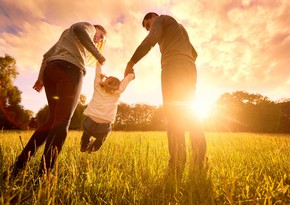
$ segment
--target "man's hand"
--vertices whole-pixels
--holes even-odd
[[[135,63],[134,62],[130,60],[127,64],[124,74],[124,78],[125,77],[130,73],[133,73],[134,75],[134,71],[133,67]]]
[[[34,85],[33,88],[34,89],[38,92],[41,92],[43,88],[44,85],[42,80],[37,80]]]

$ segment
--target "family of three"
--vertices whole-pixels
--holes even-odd
[[[186,162],[186,153],[185,132],[189,132],[193,152],[191,156],[198,166],[203,166],[206,159],[206,143],[204,134],[196,118],[189,110],[195,95],[197,75],[195,63],[197,53],[191,43],[187,32],[184,27],[169,15],[159,15],[151,11],[143,18],[142,25],[149,33],[137,48],[128,62],[124,72],[124,77],[121,81],[115,77],[102,75],[101,67],[107,59],[102,55],[102,49],[104,45],[107,33],[103,26],[82,22],[76,23],[64,31],[58,40],[44,55],[38,78],[33,88],[40,93],[44,86],[49,108],[49,119],[36,130],[12,166],[11,171],[2,173],[4,178],[13,178],[18,175],[41,145],[45,144],[44,152],[40,161],[39,176],[51,173],[56,160],[61,151],[67,135],[70,122],[78,102],[82,85],[83,78],[86,72],[85,66],[89,66],[86,62],[93,62],[96,67],[93,96],[84,112],[85,118],[83,122],[84,131],[81,140],[81,152],[90,152],[98,150],[102,145],[110,131],[116,115],[118,102],[121,94],[135,77],[134,70],[134,65],[145,56],[157,42],[161,53],[161,81],[164,113],[167,121],[167,133],[170,158],[168,165],[170,169],[182,169]],[[93,57],[95,61],[90,61]],[[95,140],[90,140],[91,136]]]

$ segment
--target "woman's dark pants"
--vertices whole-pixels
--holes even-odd
[[[45,142],[45,149],[40,164],[39,174],[49,171],[53,168],[57,156],[60,152],[65,141],[72,116],[78,103],[79,98],[82,85],[83,73],[77,66],[62,60],[56,60],[48,63],[44,71],[44,86],[48,102],[49,112],[49,119],[37,129],[34,133],[21,153],[18,157],[14,165],[14,174],[17,174],[19,170],[23,169],[29,160],[35,153],[40,146]]]

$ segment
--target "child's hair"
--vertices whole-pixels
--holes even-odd
[[[120,80],[118,78],[111,76],[108,77],[104,76],[103,77],[100,83],[100,84],[102,88],[103,89],[108,93],[113,93],[117,90],[118,90],[120,84]]]

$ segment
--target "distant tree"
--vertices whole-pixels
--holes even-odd
[[[155,107],[155,109],[151,117],[151,120],[150,124],[151,124],[150,126],[151,130],[160,131],[165,131],[166,129],[166,122],[163,110],[163,107],[161,106],[157,106],[159,107]]]
[[[37,126],[37,121],[36,117],[35,117],[31,118],[31,119],[28,125],[28,126],[31,131],[31,129],[35,129],[39,126]]]
[[[134,128],[135,130],[139,130],[141,131],[150,129],[150,126],[153,114],[156,108],[153,106],[148,105],[144,104],[136,104],[132,109],[133,112],[132,112],[134,120]]]
[[[84,111],[86,107],[85,102],[86,104],[86,98],[85,96],[81,94],[79,100],[79,102],[71,120],[71,122],[69,128],[69,129],[74,130],[81,130],[82,128],[82,122],[84,118],[83,111]],[[37,127],[38,127],[44,123],[45,122],[46,122],[49,116],[49,109],[48,105],[45,105],[44,107],[40,109],[36,115],[36,121]]]
[[[31,118],[34,112],[27,110],[25,110],[21,104],[21,92],[13,83],[19,73],[16,70],[16,62],[14,58],[6,54],[5,57],[0,57],[0,117],[1,121],[0,124],[1,128],[6,129],[27,129]]]
[[[116,119],[113,127],[115,131],[116,130],[123,130],[140,131],[163,130],[164,130],[165,125],[163,117],[162,107],[157,107],[152,105],[142,104],[129,105],[124,103],[120,103],[118,107],[118,109]]]
[[[237,91],[232,93],[225,93],[220,96],[211,114],[203,124],[206,131],[253,132],[290,132],[290,102],[274,103],[267,98],[259,94],[252,94],[241,91]],[[166,130],[166,123],[163,112],[162,106],[159,107],[145,104],[137,104],[131,105],[121,102],[118,106],[116,118],[113,126],[113,130],[133,131],[153,131],[158,130],[162,131]],[[78,130],[82,130],[82,122],[84,118],[83,112],[87,106],[85,96],[81,95],[80,99],[70,124],[70,129]],[[36,115],[38,125],[46,121],[48,114],[48,107],[44,106]]]
[[[133,130],[134,124],[134,118],[133,111],[131,106],[125,103],[120,103],[118,106],[117,113],[113,127],[114,130]]]
[[[214,114],[211,119],[211,126],[214,126],[215,130],[224,131],[238,131],[261,132],[274,132],[277,130],[278,114],[278,109],[274,102],[270,101],[268,98],[263,96],[259,94],[251,94],[241,91],[235,91],[237,92],[223,94],[219,99],[214,110]],[[216,124],[212,123],[215,122]]]
[[[276,129],[280,132],[285,133],[290,133],[290,101],[286,101],[278,103],[277,102],[277,106],[279,111],[279,120],[277,124],[278,129]]]
[[[83,114],[84,111],[87,106],[86,104],[85,106],[86,100],[86,99],[85,95],[81,94],[79,100],[78,104],[71,120],[70,126],[69,129],[74,130],[81,130],[82,128],[82,121],[84,120],[85,116]]]
[[[46,105],[40,109],[37,113],[36,115],[36,119],[37,127],[38,127],[48,120],[49,114],[49,110],[48,105]]]

